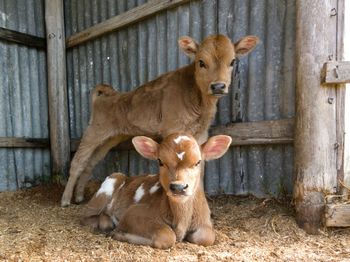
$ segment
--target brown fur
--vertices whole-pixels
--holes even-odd
[[[77,181],[75,202],[82,202],[84,193],[84,189],[93,168],[106,154],[111,148],[130,137],[141,135],[164,137],[172,133],[181,132],[191,133],[201,144],[207,139],[207,131],[215,115],[218,98],[228,93],[233,66],[232,62],[237,56],[249,53],[255,46],[258,40],[255,36],[248,36],[233,44],[225,35],[208,36],[199,46],[193,39],[186,37],[180,38],[179,45],[186,54],[194,59],[193,63],[175,71],[167,73],[148,83],[128,93],[118,93],[111,87],[107,85],[100,85],[95,88],[92,95],[92,113],[89,125],[84,133],[78,149],[71,163],[70,174],[61,202],[62,206],[66,206],[70,204],[74,188]],[[213,84],[224,84],[224,88],[217,94],[212,90]]]
[[[127,177],[120,173],[114,173],[105,180],[109,182],[114,179],[113,195],[109,195],[101,189],[95,195],[87,205],[82,224],[91,226],[102,231],[110,231],[116,226],[116,231],[113,236],[116,240],[129,242],[135,244],[150,245],[157,248],[168,248],[174,245],[176,241],[181,241],[185,239],[191,242],[205,246],[213,244],[215,236],[210,218],[210,212],[200,180],[200,161],[219,157],[225,153],[231,142],[231,138],[226,136],[214,136],[204,145],[202,151],[194,138],[189,135],[174,134],[167,137],[160,145],[146,137],[134,137],[133,142],[138,152],[150,159],[160,159],[160,174],[134,177]],[[173,192],[169,186],[173,183],[179,183],[189,185],[181,195]],[[135,202],[135,193],[141,186],[144,191],[139,201]],[[153,192],[149,190],[159,183],[159,188]],[[177,139],[182,137],[186,139]]]

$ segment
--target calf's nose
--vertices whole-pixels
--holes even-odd
[[[226,87],[224,83],[214,83],[213,85],[212,83],[210,87],[211,89],[214,94],[217,93],[223,93],[223,92],[225,88]]]
[[[170,190],[174,193],[184,193],[187,188],[188,188],[188,184],[181,184],[175,183],[171,183],[170,186]]]

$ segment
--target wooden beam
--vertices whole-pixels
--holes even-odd
[[[49,121],[50,127],[50,137],[52,168],[52,175],[58,178],[62,178],[68,175],[68,169],[70,161],[70,144],[69,129],[68,106],[67,86],[66,75],[66,56],[64,23],[63,6],[63,0],[45,0],[45,14],[47,41],[47,60],[48,82]]]
[[[224,134],[231,136],[233,140],[231,146],[243,146],[265,144],[288,144],[293,143],[294,123],[294,118],[290,118],[288,119],[266,121],[235,123],[229,124],[225,126],[220,126],[212,127],[209,131],[210,135]],[[126,141],[114,148],[114,150],[130,150],[134,149],[130,139]],[[71,142],[71,150],[76,151],[79,145],[80,141],[79,139],[73,139]]]
[[[337,153],[336,107],[337,101],[335,85],[325,87],[321,86],[321,72],[323,63],[331,57],[335,57],[336,51],[337,28],[336,24],[337,18],[332,13],[336,6],[336,0],[326,0],[322,1],[314,0],[296,0],[296,7],[296,78],[296,114],[295,119],[294,164],[295,180],[293,196],[296,210],[296,220],[299,226],[308,233],[317,234],[322,223],[325,209],[324,198],[324,192],[334,194],[337,188]]]
[[[350,195],[346,194],[341,194],[343,195],[327,195],[325,198],[326,205],[325,212],[325,225],[328,227],[350,227],[350,202],[348,201],[344,201],[344,199],[348,199]],[[342,185],[348,187],[348,185],[345,185],[342,181],[341,183]]]
[[[210,135],[216,135],[221,134],[228,135],[232,137],[232,146],[247,145],[272,144],[288,144],[293,143],[294,125],[294,117],[289,119],[266,121],[251,122],[239,123],[235,123],[229,124],[225,126],[221,126],[213,127],[210,131]]]
[[[324,78],[323,76],[322,83],[325,84],[339,84],[350,83],[350,61],[329,61],[331,62],[326,62],[324,65],[323,72]]]
[[[49,146],[49,141],[48,139],[28,138],[23,138],[5,137],[0,137],[0,148],[48,148]]]
[[[128,140],[123,142],[119,144],[111,150],[121,151],[132,150],[134,149],[133,143],[132,145],[131,139]],[[76,152],[80,143],[80,139],[72,139],[70,144],[71,152]]]
[[[20,44],[31,47],[33,47],[41,49],[45,49],[46,47],[46,39],[44,38],[31,35],[11,30],[1,27],[0,28],[0,40],[3,40],[15,43]]]
[[[265,144],[288,144],[293,143],[294,117],[288,119],[265,121],[237,123],[229,124],[225,126],[220,126],[212,127],[209,132],[212,135],[223,134],[231,136],[233,139],[232,146],[254,145]],[[0,148],[46,148],[50,147],[50,139],[26,138],[4,137],[0,137]],[[121,143],[112,150],[122,151],[125,150],[134,150],[131,139]],[[70,139],[70,148],[71,152],[75,152],[79,145],[81,139]]]
[[[128,25],[138,22],[145,19],[150,16],[167,9],[173,8],[179,5],[190,1],[188,0],[154,0],[146,3],[114,17],[102,22],[82,31],[71,36],[67,40],[67,48],[73,47],[106,34],[117,30]]]
[[[337,203],[335,204],[328,204],[326,205],[325,216],[326,223],[325,223],[327,227],[350,227],[350,203]]]

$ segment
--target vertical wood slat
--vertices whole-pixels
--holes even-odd
[[[337,128],[337,141],[336,145],[337,151],[337,181],[344,181],[344,175],[345,171],[344,160],[345,150],[344,152],[345,142],[345,103],[346,93],[345,84],[341,84],[337,86],[336,95],[336,106]],[[344,57],[344,31],[345,23],[344,25],[345,7],[345,2],[342,0],[337,0],[337,8],[336,6],[337,14],[337,51],[336,60],[341,63]],[[348,194],[347,189],[338,184],[338,193]],[[350,70],[350,63],[344,63],[349,65]]]
[[[295,201],[297,224],[309,233],[317,234],[323,217],[325,208],[324,199],[324,192],[335,193],[337,186],[337,154],[335,146],[337,140],[336,121],[336,93],[335,86],[321,87],[321,70],[325,61],[336,54],[336,17],[331,15],[332,9],[336,7],[336,0],[330,0],[321,1],[313,0],[305,1],[299,0],[296,3],[297,20],[296,41],[296,64],[297,70],[295,139],[294,143],[295,151],[295,160],[294,164],[295,180],[293,197]]]
[[[68,167],[70,159],[70,144],[69,129],[68,110],[67,91],[66,68],[65,38],[64,27],[63,2],[62,0],[45,0],[45,14],[47,41],[47,60],[48,82],[49,119],[50,125],[50,137],[52,168],[52,172],[53,178],[60,179],[68,174]]]
[[[344,117],[344,127],[345,133],[343,142],[344,142],[343,154],[342,171],[341,175],[343,175],[343,183],[349,187],[350,185],[350,84],[346,84],[344,92]],[[342,12],[341,16],[338,21],[339,21],[340,26],[337,28],[341,28],[339,30],[342,34],[343,38],[337,41],[340,43],[338,54],[340,52],[340,59],[346,61],[350,61],[350,2],[343,0],[338,0],[339,2],[338,11]],[[344,198],[348,199],[349,197],[350,190],[342,186],[342,191],[341,193],[345,195]]]

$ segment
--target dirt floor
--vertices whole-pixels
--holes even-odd
[[[314,236],[308,235],[298,228],[294,220],[292,209],[289,204],[266,199],[256,199],[252,197],[215,197],[209,201],[213,215],[217,239],[214,245],[207,248],[188,243],[177,243],[175,247],[168,250],[160,250],[118,242],[101,234],[92,233],[88,227],[79,226],[79,217],[82,207],[75,204],[65,209],[59,206],[62,189],[56,186],[41,186],[32,189],[15,192],[0,193],[0,261],[350,261],[350,229],[328,229],[322,230],[320,235]]]

